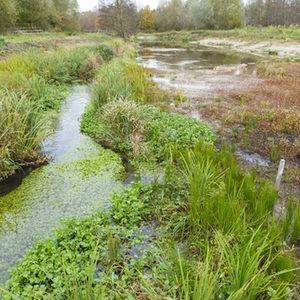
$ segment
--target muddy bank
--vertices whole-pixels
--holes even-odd
[[[255,42],[243,41],[231,39],[207,38],[191,42],[192,45],[207,46],[219,48],[223,49],[224,48],[246,53],[251,53],[257,55],[264,56],[271,56],[274,58],[290,58],[292,59],[300,57],[300,43],[295,41],[291,42],[287,41],[274,41],[272,40]]]

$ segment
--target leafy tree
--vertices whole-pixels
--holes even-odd
[[[247,24],[252,25],[260,25],[264,26],[273,25],[283,25],[300,24],[300,0],[251,0],[246,6],[246,20]]]
[[[80,17],[77,0],[53,0],[54,5],[55,9],[55,26],[59,29],[65,31],[75,31],[79,30],[79,21]]]
[[[155,12],[152,10],[151,10],[150,6],[147,6],[143,9],[142,9],[140,13],[139,28],[141,31],[145,31],[149,32],[154,30],[155,28]]]
[[[46,29],[50,27],[50,22],[51,18],[55,13],[54,5],[52,0],[17,0],[18,8],[18,22],[19,26],[28,26],[33,28],[36,27]]]
[[[241,0],[202,0],[200,3],[200,7],[202,23],[202,27],[206,27],[216,29],[228,29],[237,27],[241,27],[243,24],[243,19],[244,13],[243,4]]]
[[[80,15],[80,26],[82,31],[95,31],[97,28],[98,10],[92,10],[90,11],[82,12]]]
[[[8,0],[10,1],[4,0],[0,0],[0,32],[3,32],[9,29],[15,24],[16,18],[16,5],[14,0]]]

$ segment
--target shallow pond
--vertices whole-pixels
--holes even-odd
[[[174,48],[166,48],[148,47],[142,49],[141,53],[145,66],[151,68],[163,70],[171,69],[172,70],[179,70],[177,69],[186,70],[211,69],[223,65],[246,65],[252,66],[256,61],[256,57],[250,55],[231,52],[227,52],[216,49],[212,49],[205,47],[199,47],[196,49]]]
[[[162,87],[184,94],[187,98],[196,98],[202,100],[210,100],[241,87],[246,87],[255,83],[258,79],[256,75],[256,63],[258,58],[253,55],[240,53],[201,46],[194,48],[164,48],[155,46],[150,47],[149,43],[145,46],[141,41],[140,48],[140,56],[142,64],[147,68],[154,70],[152,79]]]
[[[51,229],[58,226],[62,218],[77,217],[89,214],[97,209],[105,209],[108,204],[108,200],[114,191],[121,189],[123,185],[120,180],[120,173],[124,172],[121,158],[116,154],[99,146],[88,137],[80,133],[80,118],[89,100],[88,88],[84,86],[78,86],[73,88],[61,110],[57,129],[53,136],[46,140],[43,145],[43,151],[52,158],[49,164],[31,172],[16,189],[0,198],[0,222],[1,226],[0,237],[0,282],[5,282],[9,278],[8,269],[15,265],[18,261],[34,243],[35,239],[41,239],[51,234]]]

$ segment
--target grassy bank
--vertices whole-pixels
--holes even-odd
[[[41,142],[53,127],[53,112],[57,111],[66,95],[68,89],[67,86],[75,82],[85,82],[94,77],[96,69],[106,61],[111,59],[114,54],[113,48],[106,45],[98,46],[80,46],[69,49],[59,48],[58,50],[48,49],[48,51],[37,49],[32,49],[20,54],[10,55],[0,62],[0,95],[1,99],[0,118],[0,180],[3,180],[14,173],[18,169],[28,166],[32,166],[44,162],[45,159],[41,157],[40,150]]]
[[[215,142],[215,135],[207,125],[181,115],[175,114],[169,114],[160,109],[150,105],[159,104],[167,95],[156,86],[151,80],[149,72],[138,65],[127,57],[123,57],[114,60],[99,70],[93,88],[93,99],[82,121],[82,131],[91,136],[104,145],[124,154],[130,159],[133,164],[137,165],[141,162],[152,163],[162,162],[169,153],[172,147],[176,146],[178,147],[189,148],[196,144],[199,139],[203,139],[208,142]]]
[[[11,299],[15,296],[25,299],[45,298],[50,299],[133,299],[139,298],[146,299],[288,299],[297,298],[295,288],[297,280],[296,262],[294,245],[298,243],[299,208],[291,207],[286,215],[276,222],[272,215],[273,206],[277,198],[277,193],[269,182],[259,180],[255,175],[241,172],[235,163],[234,157],[227,148],[217,153],[212,145],[199,144],[194,149],[176,154],[165,175],[164,183],[154,183],[148,186],[134,185],[122,194],[114,196],[111,201],[111,209],[106,213],[98,213],[81,221],[69,220],[56,232],[55,237],[38,243],[12,271],[12,278],[6,285],[5,298]],[[295,225],[290,226],[292,218]]]
[[[201,30],[181,31],[177,31],[165,32],[145,35],[149,42],[155,42],[163,44],[170,45],[185,46],[191,42],[196,41],[203,39],[209,38],[222,39],[230,39],[244,41],[255,42],[272,40],[283,41],[300,41],[300,27],[296,25],[294,26],[285,27],[283,26],[276,26],[260,27],[262,28],[247,26],[249,27],[240,28],[229,30]]]
[[[101,68],[95,78],[93,100],[82,122],[82,130],[106,145],[124,153],[131,159],[152,160],[155,165],[163,163],[164,171],[163,181],[155,181],[146,186],[136,183],[126,190],[112,197],[110,210],[79,220],[68,220],[56,231],[54,237],[37,243],[11,272],[12,277],[2,290],[5,298],[38,299],[292,299],[298,299],[297,284],[299,278],[296,254],[299,241],[300,211],[299,204],[290,199],[286,208],[277,219],[272,212],[279,195],[270,182],[258,178],[255,173],[247,173],[240,169],[231,150],[227,147],[217,150],[214,145],[215,135],[206,124],[175,114],[168,114],[153,105],[163,96],[149,80],[149,73],[138,66],[126,54]]]

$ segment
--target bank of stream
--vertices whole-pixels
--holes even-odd
[[[2,229],[0,233],[0,282],[4,282],[9,278],[8,269],[16,264],[24,255],[29,248],[33,246],[35,240],[44,238],[50,234],[52,228],[57,227],[62,219],[70,217],[80,217],[88,214],[96,210],[103,210],[107,205],[107,201],[114,191],[121,189],[123,185],[122,180],[124,169],[120,156],[109,150],[103,148],[91,139],[80,132],[80,118],[90,98],[88,86],[74,86],[62,107],[57,128],[54,134],[43,143],[43,152],[51,158],[49,164],[32,171],[17,188],[0,198],[0,222]],[[16,182],[11,179],[10,184],[15,187]]]

